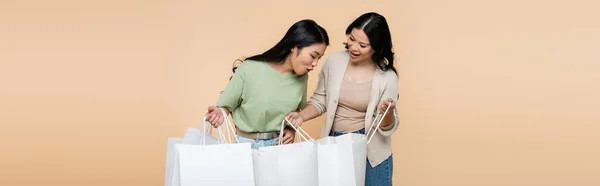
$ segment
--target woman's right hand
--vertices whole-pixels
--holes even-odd
[[[216,128],[221,125],[224,119],[220,108],[216,106],[211,106],[209,107],[208,108],[208,112],[206,115],[206,120],[215,128]]]
[[[290,112],[286,117],[289,122],[296,128],[300,126],[301,126],[304,121],[303,117],[301,116],[299,112]],[[286,122],[289,126],[291,124],[287,122]]]

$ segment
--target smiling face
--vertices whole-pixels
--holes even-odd
[[[313,70],[318,64],[319,59],[323,56],[327,47],[324,43],[317,43],[300,49],[296,48],[298,47],[293,48],[290,54],[290,59],[293,70],[297,75],[303,75]]]
[[[370,44],[369,40],[365,32],[361,29],[354,28],[348,36],[347,44],[350,55],[350,62],[353,63],[361,63],[366,62],[372,60],[372,57],[375,52],[372,48]]]

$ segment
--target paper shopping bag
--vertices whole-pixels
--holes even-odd
[[[366,136],[362,134],[350,133],[335,137],[328,136],[317,140],[318,172],[318,185],[337,186],[365,186],[367,144],[367,140]]]
[[[255,184],[253,163],[250,143],[238,143],[234,144],[198,145],[178,144],[177,150],[179,154],[179,177],[181,186],[214,186],[254,186]]]
[[[318,185],[318,176],[317,151],[315,143],[311,141],[306,141],[297,143],[266,147],[262,147],[257,150],[253,150],[254,170],[256,182],[256,186],[295,186]]]
[[[202,132],[201,130],[194,128],[188,128],[186,134],[185,134],[182,142],[185,144],[207,145],[221,144],[220,139],[214,137],[210,135],[212,133],[208,132]]]
[[[183,140],[182,138],[168,138],[167,149],[166,159],[165,174],[165,181],[164,185],[167,186],[172,186],[173,176],[173,174],[176,158],[178,155],[176,154],[175,147],[176,144],[181,144]]]
[[[300,137],[306,141],[289,144],[280,144],[276,146],[262,147],[257,150],[253,150],[253,158],[255,178],[257,186],[316,186],[318,183],[318,173],[317,150],[315,142],[302,128],[291,127],[296,130],[296,135],[298,142]],[[283,120],[282,123],[280,134],[282,134],[285,126]]]
[[[180,186],[180,182],[179,155],[178,150],[179,144],[200,145],[212,145],[225,143],[226,140],[221,138],[224,135],[221,135],[222,132],[220,128],[218,128],[219,135],[218,139],[211,136],[212,131],[212,127],[207,122],[205,117],[199,129],[193,128],[188,128],[183,138],[168,138],[167,151],[165,177],[165,186]]]
[[[260,148],[258,149],[252,149],[253,161],[254,170],[254,174],[256,186],[279,186],[278,163],[277,159],[278,155],[277,148]]]
[[[367,153],[367,145],[379,129],[384,117],[389,111],[391,105],[389,105],[383,114],[378,114],[377,116],[372,122],[365,135],[362,134],[350,133],[335,137],[329,136],[317,140],[319,181],[319,185],[336,186],[364,186],[365,184]]]
[[[167,150],[165,174],[165,186],[180,186],[179,179],[179,171],[180,173],[179,164],[179,154],[176,149],[180,146],[178,144],[203,145],[211,145],[218,144],[223,140],[218,140],[208,134],[204,133],[197,129],[189,127],[183,139],[181,138],[168,138]]]

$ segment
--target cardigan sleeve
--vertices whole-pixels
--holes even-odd
[[[382,96],[378,105],[381,105],[386,99],[391,98],[393,99],[394,103],[398,103],[399,96],[398,85],[398,79],[396,74],[393,72],[391,72],[395,74],[391,75],[387,75],[384,77],[386,77],[385,81],[387,82],[384,90],[383,91]],[[381,135],[386,136],[391,136],[395,130],[397,130],[399,124],[399,120],[398,113],[396,108],[395,107],[392,111],[394,115],[394,119],[393,126],[391,129],[384,130],[380,128],[378,131]],[[390,73],[389,71],[385,73]]]
[[[316,88],[313,94],[310,99],[309,98],[308,104],[312,104],[317,110],[319,114],[320,115],[321,115],[326,112],[326,93],[327,85],[328,67],[331,62],[332,58],[330,56],[325,62],[319,74],[318,83]]]

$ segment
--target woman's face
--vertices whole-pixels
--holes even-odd
[[[312,45],[305,47],[301,49],[295,48],[292,49],[292,53],[290,54],[292,67],[294,71],[297,75],[303,75],[313,70],[318,64],[319,59],[323,56],[327,47],[324,43],[317,43]]]
[[[371,60],[373,55],[375,52],[371,47],[369,40],[367,36],[363,30],[354,28],[348,36],[347,42],[350,55],[350,62],[353,63],[362,63]]]

